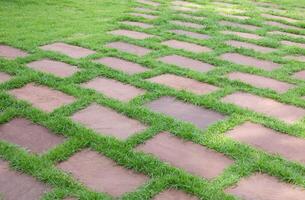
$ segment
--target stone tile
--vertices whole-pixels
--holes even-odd
[[[177,6],[190,7],[199,8],[202,6],[198,4],[185,1],[181,1],[177,0],[175,1],[174,2],[173,0],[172,5]]]
[[[261,16],[265,18],[272,19],[281,20],[293,23],[298,22],[298,20],[286,17],[273,15],[269,14],[264,13],[266,14],[261,14]]]
[[[5,45],[1,45],[0,43],[0,58],[2,57],[6,59],[11,59],[9,60],[15,59],[19,57],[25,57],[29,54],[27,53],[26,52],[16,48],[9,46]]]
[[[12,78],[9,74],[2,72],[0,72],[0,84],[10,80]]]
[[[151,12],[155,11],[149,8],[137,7],[133,9],[136,11],[143,12]]]
[[[138,150],[155,155],[157,157],[161,160],[167,162],[172,165],[176,167],[181,168],[190,173],[201,177],[210,179],[215,177],[222,173],[222,171],[234,162],[230,159],[229,159],[222,154],[214,151],[203,146],[192,142],[183,140],[166,132],[164,132],[157,135],[153,138],[138,146],[137,149]]]
[[[172,6],[171,8],[176,11],[189,12],[195,12],[199,10],[197,8],[193,8],[180,6]]]
[[[229,137],[235,140],[249,145],[275,155],[280,155],[289,160],[305,163],[305,157],[304,153],[305,145],[305,140],[300,138],[281,133],[269,128],[267,128],[261,125],[252,123],[247,121],[246,123],[233,129],[225,134]]]
[[[158,60],[163,62],[167,64],[170,64],[178,66],[178,67],[190,69],[201,72],[206,72],[213,69],[214,67],[214,66],[207,63],[204,63],[200,61],[185,57],[177,55],[168,55],[170,56],[165,56],[158,59]]]
[[[152,6],[159,6],[160,4],[160,3],[148,0],[137,0],[137,2],[144,4],[146,4]]]
[[[121,82],[111,79],[109,79],[101,77],[97,77],[97,78],[91,80],[87,82],[82,84],[82,87],[95,90],[107,96],[108,97],[116,99],[122,101],[127,102],[132,99],[139,95],[141,95],[145,93],[145,91],[141,89],[135,87],[131,85],[125,84]]]
[[[208,39],[211,37],[207,35],[194,32],[187,31],[183,30],[171,30],[168,32],[174,33],[178,35],[188,36],[188,37],[192,38],[206,40],[204,39]]]
[[[175,49],[181,49],[187,51],[189,51],[195,53],[200,53],[213,51],[210,48],[195,44],[187,42],[180,41],[176,40],[168,40],[163,42],[162,43],[162,44]]]
[[[286,59],[293,60],[301,62],[305,62],[305,56],[301,55],[297,56],[285,56],[284,58]]]
[[[251,18],[247,16],[238,15],[224,14],[221,16],[232,18],[243,20],[246,20]]]
[[[180,90],[184,90],[200,95],[206,94],[217,90],[219,88],[218,87],[205,83],[199,82],[199,81],[188,78],[182,77],[176,75],[170,74],[164,74],[148,79],[150,82],[162,84],[175,89]]]
[[[155,200],[200,200],[194,196],[192,196],[182,191],[174,189],[169,189],[167,190],[162,192],[157,195],[152,199]]]
[[[10,94],[21,100],[27,101],[33,105],[35,107],[47,112],[52,112],[53,110],[65,105],[69,104],[75,101],[75,98],[64,93],[63,92],[51,89],[45,86],[38,85],[31,83],[28,84],[21,88],[14,89],[9,91]]]
[[[233,7],[236,5],[233,3],[226,2],[220,1],[222,2],[213,2],[211,3],[215,6],[226,7]]]
[[[241,107],[244,108],[252,110],[256,112],[264,114],[264,115],[276,118],[290,124],[295,122],[298,120],[302,119],[305,115],[305,110],[302,108],[297,107],[292,105],[289,105],[275,101],[275,100],[246,93],[241,92],[237,92],[227,96],[222,99],[224,103],[231,103]]]
[[[244,42],[234,40],[231,40],[224,42],[228,45],[239,48],[246,48],[263,53],[269,53],[277,50],[277,49],[266,47],[260,46],[255,44]]]
[[[147,71],[148,69],[136,63],[113,57],[106,57],[102,58],[95,60],[95,62],[106,65],[107,66],[114,69],[122,71],[130,75],[136,74],[137,73],[141,73]]]
[[[103,136],[104,134],[116,137],[120,139],[125,139],[134,134],[135,133],[143,131],[146,129],[146,126],[135,120],[118,113],[115,111],[105,107],[95,104],[93,104],[88,107],[74,114],[72,117],[73,120],[82,124],[92,129]]]
[[[273,21],[266,21],[265,24],[271,26],[273,26],[285,29],[291,29],[298,30],[302,30],[304,29],[294,26],[292,26],[277,22]]]
[[[153,28],[154,26],[150,24],[140,22],[128,21],[125,21],[121,22],[121,23],[132,26],[135,26],[146,29],[149,28]]]
[[[254,86],[255,87],[261,88],[265,88],[277,91],[277,92],[281,93],[288,92],[286,91],[294,87],[294,85],[288,83],[265,77],[252,74],[250,74],[239,72],[232,72],[227,75],[228,78],[232,80],[238,80]]]
[[[254,3],[258,6],[267,7],[271,7],[276,8],[279,6],[277,5],[272,3],[266,2],[252,2]]]
[[[217,112],[187,103],[185,103],[181,101],[179,101],[172,97],[169,97],[165,96],[167,97],[162,97],[158,99],[146,104],[146,107],[150,108],[153,111],[162,113],[184,121],[192,123],[198,127],[201,128],[205,128],[210,125],[220,120],[222,120],[226,117],[221,114]]]
[[[286,32],[278,31],[270,31],[272,32],[268,32],[268,34],[273,35],[282,35],[291,37],[296,38],[301,38],[305,39],[305,35],[300,35]]]
[[[96,53],[95,51],[81,47],[68,44],[62,43],[54,43],[52,44],[51,44],[40,47],[42,50],[53,51],[69,56],[73,58],[82,58]]]
[[[199,20],[197,21],[201,21],[205,19],[207,18],[202,16],[197,16],[188,14],[178,13],[179,15],[185,18]]]
[[[123,42],[111,42],[113,43],[109,43],[106,45],[105,46],[109,48],[113,48],[118,50],[121,51],[126,52],[132,54],[134,54],[138,56],[144,56],[149,53],[151,52],[151,50],[146,48],[131,44]]]
[[[68,77],[81,70],[76,67],[76,66],[69,65],[69,64],[57,61],[47,59],[43,59],[41,60],[35,61],[27,64],[27,66],[35,70],[52,74],[59,77],[64,78]]]
[[[293,46],[301,48],[304,48],[305,50],[305,44],[301,43],[292,42],[290,41],[285,40],[281,41],[281,43],[282,45]]]
[[[296,72],[293,76],[296,78],[303,80],[305,80],[305,70],[301,70],[303,71]]]
[[[220,56],[221,60],[222,59],[236,64],[249,66],[265,70],[270,71],[280,67],[280,65],[276,63],[270,62],[272,61],[261,60],[251,57],[242,55],[237,53],[227,53]]]
[[[240,24],[235,22],[225,21],[221,21],[218,23],[224,26],[235,27],[236,27],[248,30],[254,31],[259,29],[260,27],[252,25],[244,24]]]
[[[104,192],[115,197],[118,197],[127,192],[130,192],[135,190],[149,180],[147,177],[141,174],[136,173],[130,170],[118,165],[112,160],[99,153],[87,149],[82,151],[75,154],[66,161],[58,164],[58,167],[63,170],[70,173],[78,180],[87,186],[95,191],[100,192]]]
[[[240,32],[230,31],[223,31],[220,33],[228,35],[235,35],[243,38],[250,39],[254,39],[258,40],[264,38],[262,37],[261,36],[249,33]]]
[[[283,182],[280,181],[276,178],[265,174],[261,174],[257,173],[249,177],[242,179],[237,185],[225,190],[229,193],[236,196],[246,200],[289,200],[301,200],[305,199],[305,192],[303,188]]]
[[[120,29],[120,30],[111,31],[110,33],[114,35],[120,36],[124,36],[134,39],[145,39],[149,38],[154,37],[153,35],[140,32],[137,31],[125,30]]]
[[[15,171],[11,170],[8,163],[6,161],[0,160],[0,193],[4,200],[34,200],[42,198],[43,194],[51,190],[49,187],[38,181],[32,177],[22,173]]]
[[[175,20],[171,20],[170,23],[180,26],[191,28],[198,29],[202,29],[206,27],[203,25],[190,22],[187,22]]]
[[[76,200],[78,199],[71,197],[69,197],[64,199],[62,200]]]
[[[130,13],[130,15],[138,17],[142,17],[143,18],[153,20],[151,19],[156,19],[158,16],[148,14],[140,13]]]

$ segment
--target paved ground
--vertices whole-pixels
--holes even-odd
[[[187,200],[232,200],[236,199],[255,200],[305,200],[305,194],[305,42],[305,5],[295,4],[291,1],[281,4],[250,1],[222,2],[137,0],[120,5],[129,7],[126,11],[112,10],[120,17],[99,22],[110,24],[103,30],[98,30],[89,23],[87,28],[96,33],[75,33],[60,40],[55,32],[44,37],[38,34],[36,40],[25,33],[16,36],[16,41],[4,31],[0,46],[0,109],[0,199],[9,200],[60,199],[105,199],[120,198],[124,199]],[[74,30],[86,28],[81,20],[78,28],[74,23]],[[105,35],[101,42],[96,32]],[[89,15],[77,18],[89,21]],[[97,9],[99,5],[90,5]]]

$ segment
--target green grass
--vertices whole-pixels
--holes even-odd
[[[178,16],[177,12],[170,10],[170,2],[165,0],[155,13],[161,17],[153,21],[127,15],[133,7],[142,5],[129,0],[90,0],[86,1],[68,0],[14,0],[8,1],[0,0],[0,42],[23,49],[30,52],[30,56],[12,61],[0,59],[0,70],[15,76],[12,80],[0,85],[0,109],[4,112],[0,113],[0,123],[4,123],[18,116],[27,118],[50,129],[55,133],[66,136],[67,141],[42,155],[33,155],[18,147],[0,140],[0,157],[9,161],[12,167],[51,185],[54,189],[42,198],[46,200],[62,199],[67,196],[73,196],[83,199],[111,199],[109,195],[94,192],[77,182],[69,175],[57,169],[56,164],[67,159],[76,152],[86,148],[90,148],[105,155],[125,167],[149,176],[150,180],[136,191],[124,195],[121,199],[149,199],[167,188],[178,188],[206,200],[232,200],[236,198],[223,192],[224,189],[237,183],[241,178],[257,172],[266,173],[285,181],[305,188],[305,167],[299,163],[289,161],[277,156],[271,155],[225,137],[224,133],[248,120],[287,134],[305,138],[305,119],[293,125],[286,124],[279,120],[232,105],[221,103],[220,98],[236,91],[243,91],[277,100],[277,101],[305,108],[305,101],[299,97],[305,96],[305,81],[292,78],[290,74],[305,68],[305,64],[285,60],[282,56],[292,54],[305,54],[305,49],[280,46],[279,42],[283,39],[305,43],[305,39],[296,39],[284,36],[268,36],[265,32],[278,29],[263,25],[263,19],[259,16],[260,10],[249,1],[235,1],[251,18],[245,22],[263,27],[254,33],[267,37],[259,41],[245,39],[234,36],[223,35],[219,32],[227,28],[217,25],[217,21],[225,18],[216,13],[215,7],[206,1],[198,0],[193,2],[204,5],[203,10],[195,15],[208,17],[202,21],[191,20]],[[227,169],[218,177],[210,181],[192,175],[182,170],[173,167],[152,156],[134,151],[135,147],[162,131],[168,131],[178,136],[223,153],[234,160],[234,164]],[[106,106],[148,125],[148,129],[129,138],[125,141],[120,141],[112,137],[103,136],[72,121],[69,116],[94,102]],[[172,96],[183,101],[223,113],[228,118],[201,130],[191,124],[163,115],[154,113],[142,105],[163,96]],[[18,101],[7,94],[7,90],[20,87],[32,81],[64,92],[77,98],[74,103],[60,108],[49,114],[43,112],[22,101]],[[148,92],[127,103],[120,102],[88,89],[81,88],[79,84],[98,76],[109,77],[144,89]],[[145,79],[164,73],[171,73],[209,83],[217,86],[221,89],[208,95],[199,96],[185,91],[179,91],[145,81]],[[256,74],[295,84],[295,88],[284,94],[279,94],[271,90],[258,88],[236,81],[230,81],[222,75],[232,71],[238,71]],[[64,79],[31,70],[24,64],[46,57],[75,65],[82,70],[71,77]],[[282,67],[271,72],[221,61],[218,56],[227,52],[236,52],[262,59],[270,60],[280,63]],[[174,53],[203,61],[218,66],[208,73],[201,73],[158,62],[156,58]],[[52,52],[41,51],[38,47],[56,41],[62,41],[96,50],[97,54],[78,60]],[[115,56],[139,63],[152,70],[131,76],[99,64],[93,63],[92,59],[106,56]],[[167,22],[172,19],[176,19],[204,24],[208,28],[198,31],[213,36],[211,40],[198,40],[172,34],[166,31],[179,26],[172,25]],[[196,54],[180,50],[171,49],[161,45],[161,41],[174,38],[203,45],[214,49],[211,53]],[[124,41],[153,49],[153,52],[143,57],[138,57],[111,49],[107,49],[103,46],[110,41]],[[233,48],[224,44],[227,39],[236,39],[279,49],[275,53],[263,54],[251,50]],[[274,1],[288,10],[282,14],[302,20],[297,26],[305,27],[304,14],[300,9],[300,5],[305,6],[305,0]],[[132,29],[160,36],[140,41],[124,37],[111,36],[106,32],[121,28]],[[154,24],[157,28],[145,30],[117,23],[124,20],[136,20]],[[230,30],[244,31],[242,29],[226,27]],[[178,27],[189,31],[189,28]],[[236,19],[230,21],[243,22]],[[271,12],[280,14],[276,10]]]

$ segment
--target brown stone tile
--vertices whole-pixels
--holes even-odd
[[[95,54],[96,52],[92,50],[81,47],[68,44],[62,43],[55,43],[51,44],[40,47],[41,49],[49,51],[54,51],[59,53],[64,54],[73,58],[81,58],[86,57],[92,54]]]
[[[260,46],[255,44],[244,42],[234,40],[231,40],[224,42],[228,45],[239,48],[246,48],[263,53],[269,53],[277,50],[277,49],[266,47]]]
[[[223,31],[220,33],[228,35],[235,35],[243,38],[250,39],[254,39],[258,40],[264,38],[262,37],[261,36],[249,33],[242,32],[228,31]]]
[[[154,26],[150,24],[140,22],[128,21],[122,21],[121,23],[132,26],[135,26],[146,29],[149,28],[153,28]]]
[[[172,2],[171,1],[172,5],[177,6],[190,7],[199,8],[202,6],[198,4],[185,1],[181,1],[177,0]]]
[[[261,14],[262,17],[270,19],[274,19],[281,20],[293,23],[297,22],[298,20],[286,17],[279,16],[268,14]]]
[[[146,4],[152,6],[159,6],[160,4],[160,3],[148,0],[137,0],[137,2],[144,4]]]
[[[185,18],[199,20],[197,21],[201,21],[205,19],[207,18],[202,16],[197,16],[188,14],[178,13],[179,15]]]
[[[127,30],[123,30],[121,29],[119,30],[111,31],[110,33],[114,35],[123,36],[124,36],[134,39],[145,39],[150,38],[155,36],[148,34],[136,31]]]
[[[96,78],[91,80],[87,82],[82,84],[82,87],[95,90],[107,96],[108,97],[116,99],[122,101],[126,102],[136,97],[136,96],[144,94],[145,92],[144,90],[137,88],[131,85],[125,84],[115,80],[99,77]]]
[[[200,200],[194,196],[192,196],[182,191],[174,189],[169,189],[167,190],[162,192],[154,197],[153,200]]]
[[[257,173],[249,177],[242,179],[237,185],[225,190],[229,193],[243,199],[248,200],[301,200],[305,199],[305,192],[303,188],[288,184],[280,181],[276,178],[265,174],[261,174]]]
[[[75,98],[64,93],[60,91],[54,90],[47,87],[46,86],[36,85],[32,83],[30,83],[24,86],[24,87],[11,90],[9,93],[14,96],[18,99],[27,101],[33,105],[35,107],[47,112],[51,112],[61,106],[63,106],[71,103],[75,101]]]
[[[221,114],[217,112],[197,106],[179,101],[172,97],[169,97],[165,96],[167,97],[162,97],[146,104],[146,108],[147,107],[156,112],[159,112],[164,114],[169,115],[180,120],[181,120],[192,123],[198,127],[201,128],[205,128],[210,125],[220,120],[222,120],[226,117]]]
[[[218,89],[218,87],[205,83],[199,82],[199,81],[188,78],[182,77],[176,75],[170,74],[164,74],[160,75],[146,80],[149,80],[151,82],[162,84],[166,85],[166,86],[174,88],[178,90],[185,90],[189,92],[192,92],[196,94],[201,95],[209,93],[214,91]]]
[[[197,39],[203,39],[203,40],[211,38],[210,37],[210,36],[203,34],[193,32],[182,30],[171,30],[168,32],[176,33],[174,34],[182,35]]]
[[[63,170],[70,173],[78,180],[87,186],[95,191],[100,192],[104,192],[115,197],[121,196],[123,194],[127,192],[132,192],[145,183],[148,179],[147,177],[141,174],[138,174],[130,170],[118,165],[112,160],[99,153],[87,149],[77,153],[68,159],[68,160],[58,164],[58,167]]]
[[[301,62],[305,62],[305,56],[301,55],[297,56],[285,56],[284,58],[286,59],[293,60]]]
[[[16,59],[18,57],[25,57],[29,54],[21,50],[10,46],[5,45],[1,45],[0,43],[0,58],[2,57],[6,59]]]
[[[121,51],[126,52],[132,54],[134,54],[138,56],[143,56],[151,52],[151,50],[146,48],[131,44],[124,42],[111,42],[113,43],[109,43],[106,45],[105,46],[109,48],[113,48],[118,50]]]
[[[252,2],[254,3],[258,6],[267,7],[271,7],[276,8],[279,6],[277,4],[266,2]]]
[[[285,29],[293,29],[298,30],[302,30],[304,29],[294,26],[292,26],[277,22],[273,21],[266,21],[265,24],[270,26],[274,26]]]
[[[303,71],[296,72],[293,76],[296,78],[300,79],[305,80],[305,70],[301,70]]]
[[[301,48],[304,48],[305,50],[305,44],[301,43],[292,42],[290,41],[285,40],[281,41],[281,43],[282,45],[293,46]]]
[[[49,73],[62,78],[68,77],[81,70],[76,67],[76,66],[69,65],[69,64],[57,61],[47,59],[43,59],[41,60],[35,61],[27,64],[27,66],[35,70],[37,70],[43,72]]]
[[[270,71],[280,67],[280,65],[276,63],[270,62],[272,61],[261,60],[251,57],[242,55],[237,53],[227,53],[220,56],[221,60],[222,59],[236,64],[249,66],[265,70]]]
[[[68,197],[69,198],[62,199],[65,200],[78,200],[76,198]]]
[[[227,75],[229,79],[234,80],[238,80],[254,86],[260,88],[265,88],[274,90],[280,93],[283,93],[290,89],[294,87],[294,85],[288,83],[265,77],[252,74],[250,74],[239,72],[232,72]]]
[[[151,12],[155,11],[149,8],[137,7],[133,9],[136,11],[143,12]]]
[[[74,114],[71,118],[76,121],[94,130],[101,135],[104,134],[116,137],[120,139],[125,139],[134,133],[144,131],[147,127],[135,120],[118,113],[115,111],[105,107],[95,104],[93,104],[88,107]]]
[[[0,84],[10,80],[11,78],[12,77],[8,74],[3,72],[0,72]]]
[[[180,26],[189,27],[187,28],[202,29],[206,27],[203,25],[190,22],[187,22],[175,20],[171,20],[170,23]]]
[[[193,8],[180,6],[172,6],[171,8],[176,11],[189,12],[195,12],[199,10],[197,8]]]
[[[156,19],[158,16],[148,14],[140,13],[130,13],[130,15],[138,17],[142,17],[143,18],[153,20],[151,19]]]
[[[272,32],[268,32],[268,34],[275,35],[280,35],[289,36],[295,38],[301,38],[305,39],[305,35],[302,35],[285,32],[279,31],[270,31]]]
[[[45,193],[50,191],[51,189],[49,187],[38,181],[32,177],[27,175],[10,169],[8,163],[2,160],[0,160],[0,191],[1,197],[5,200],[37,200],[41,198],[44,194]]]
[[[235,15],[228,14],[224,14],[221,16],[232,18],[243,20],[249,19],[251,18],[247,16]]]
[[[305,116],[305,110],[302,108],[297,107],[292,105],[289,105],[275,101],[275,100],[246,93],[241,92],[237,92],[224,97],[222,100],[227,103],[232,103],[243,108],[246,108],[263,114],[267,116],[273,117],[283,121],[287,123],[293,123],[301,119]]]
[[[272,154],[280,155],[287,159],[300,162],[305,163],[305,156],[304,152],[305,146],[305,140],[303,139],[292,136],[278,132],[272,129],[267,128],[261,125],[252,123],[247,121],[246,123],[233,129],[225,134],[229,137],[240,142],[245,143],[254,147],[262,150]]]
[[[183,68],[186,68],[201,72],[206,72],[214,68],[214,66],[207,63],[204,63],[200,61],[185,57],[176,55],[171,55],[169,56],[165,56],[158,59],[158,60],[168,64],[176,65]]]
[[[233,7],[236,5],[228,2],[226,2],[220,1],[222,2],[218,1],[220,2],[212,2],[213,5],[223,7]]]
[[[181,139],[166,132],[164,132],[157,135],[153,138],[138,146],[137,149],[138,150],[155,155],[161,160],[165,161],[176,167],[181,168],[194,175],[210,179],[215,177],[222,173],[224,169],[233,163],[233,161],[229,159],[222,154],[209,149],[203,146],[189,141],[185,141]]]
[[[254,31],[259,29],[260,27],[252,25],[244,24],[237,23],[235,22],[225,21],[221,21],[218,23],[224,26],[235,27],[236,27],[248,30]]]
[[[105,58],[101,58],[94,61],[101,64],[103,64],[114,69],[122,71],[130,75],[136,74],[137,73],[141,73],[147,71],[148,69],[136,63],[113,57],[103,57]]]
[[[186,51],[189,51],[195,53],[200,53],[213,51],[210,48],[195,44],[187,42],[180,41],[176,40],[168,40],[163,42],[162,43],[162,44],[172,48],[178,49],[182,49]]]

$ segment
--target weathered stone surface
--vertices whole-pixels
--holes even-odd
[[[304,48],[305,50],[305,44],[301,43],[292,42],[290,41],[285,40],[281,41],[281,43],[282,45],[293,46],[301,48]]]
[[[183,30],[179,30],[177,29],[176,30],[172,30],[168,31],[174,33],[178,35],[182,35],[197,39],[201,39],[203,40],[208,39],[211,37],[207,35],[194,32],[187,31]]]
[[[147,29],[148,28],[153,28],[154,26],[150,24],[140,22],[128,21],[125,21],[121,22],[121,23],[132,26],[137,26],[138,27]]]
[[[244,24],[240,24],[235,22],[225,21],[221,21],[218,23],[224,26],[235,27],[236,27],[248,30],[254,31],[259,29],[261,27],[253,26],[255,25]]]
[[[169,21],[173,24],[180,26],[182,26],[190,28],[198,29],[202,29],[206,26],[203,25],[190,22],[187,22],[175,20],[173,20]]]
[[[273,21],[267,21],[264,23],[270,26],[274,26],[285,29],[291,29],[298,30],[302,30],[304,29],[294,26],[292,26],[277,22]]]
[[[239,48],[245,48],[252,49],[252,50],[264,53],[268,53],[278,50],[273,48],[267,47],[265,47],[250,43],[244,42],[233,40],[228,40],[230,41],[226,41],[225,43],[231,46],[233,46]]]
[[[250,19],[250,17],[246,16],[238,15],[224,14],[222,15],[226,17],[233,18],[243,20]]]
[[[275,35],[282,35],[291,37],[296,38],[301,38],[305,39],[305,35],[302,35],[290,33],[281,31],[270,31],[272,32],[268,32],[268,34]]]
[[[0,72],[0,84],[10,80],[12,78],[9,74],[2,72]]]
[[[163,42],[162,43],[162,44],[172,48],[178,49],[182,49],[186,51],[189,51],[195,53],[200,53],[213,51],[210,48],[195,44],[187,42],[180,41],[176,40],[168,40]]]
[[[262,37],[261,36],[249,33],[242,32],[228,31],[223,31],[220,33],[228,35],[234,35],[244,38],[249,39],[253,39],[258,40],[264,38]]]
[[[160,4],[160,3],[148,0],[137,0],[137,2],[144,4],[146,4],[152,6],[159,6]]]
[[[285,56],[284,58],[291,60],[300,61],[301,62],[305,62],[305,56],[301,55],[297,56]]]
[[[151,52],[151,50],[146,48],[131,44],[124,42],[111,42],[113,43],[109,43],[106,45],[105,46],[109,48],[113,48],[118,50],[121,51],[137,55],[138,56],[144,56],[149,53]]]
[[[261,14],[262,17],[270,19],[274,19],[281,20],[294,23],[298,21],[298,20],[286,17],[273,15],[269,14]]]
[[[202,16],[198,16],[187,14],[182,13],[180,14],[179,12],[179,15],[185,18],[199,20],[197,21],[201,21],[205,19],[206,18]]]
[[[2,57],[6,59],[15,59],[19,57],[25,57],[29,54],[27,53],[26,52],[16,48],[9,46],[5,45],[1,45],[0,43],[0,58]]]
[[[145,39],[149,38],[154,37],[153,35],[149,34],[136,31],[127,30],[123,30],[121,29],[119,30],[111,31],[110,33],[114,35],[123,36],[124,36],[134,39]]]
[[[138,17],[140,17],[151,20],[154,19],[155,19],[159,16],[152,15],[150,14],[138,13],[131,13],[130,15]]]
[[[305,80],[305,70],[301,70],[303,71],[296,72],[293,76],[296,78],[300,79]]]
[[[192,196],[182,191],[174,189],[169,189],[167,190],[162,192],[154,197],[153,200],[200,200],[194,196]]]

